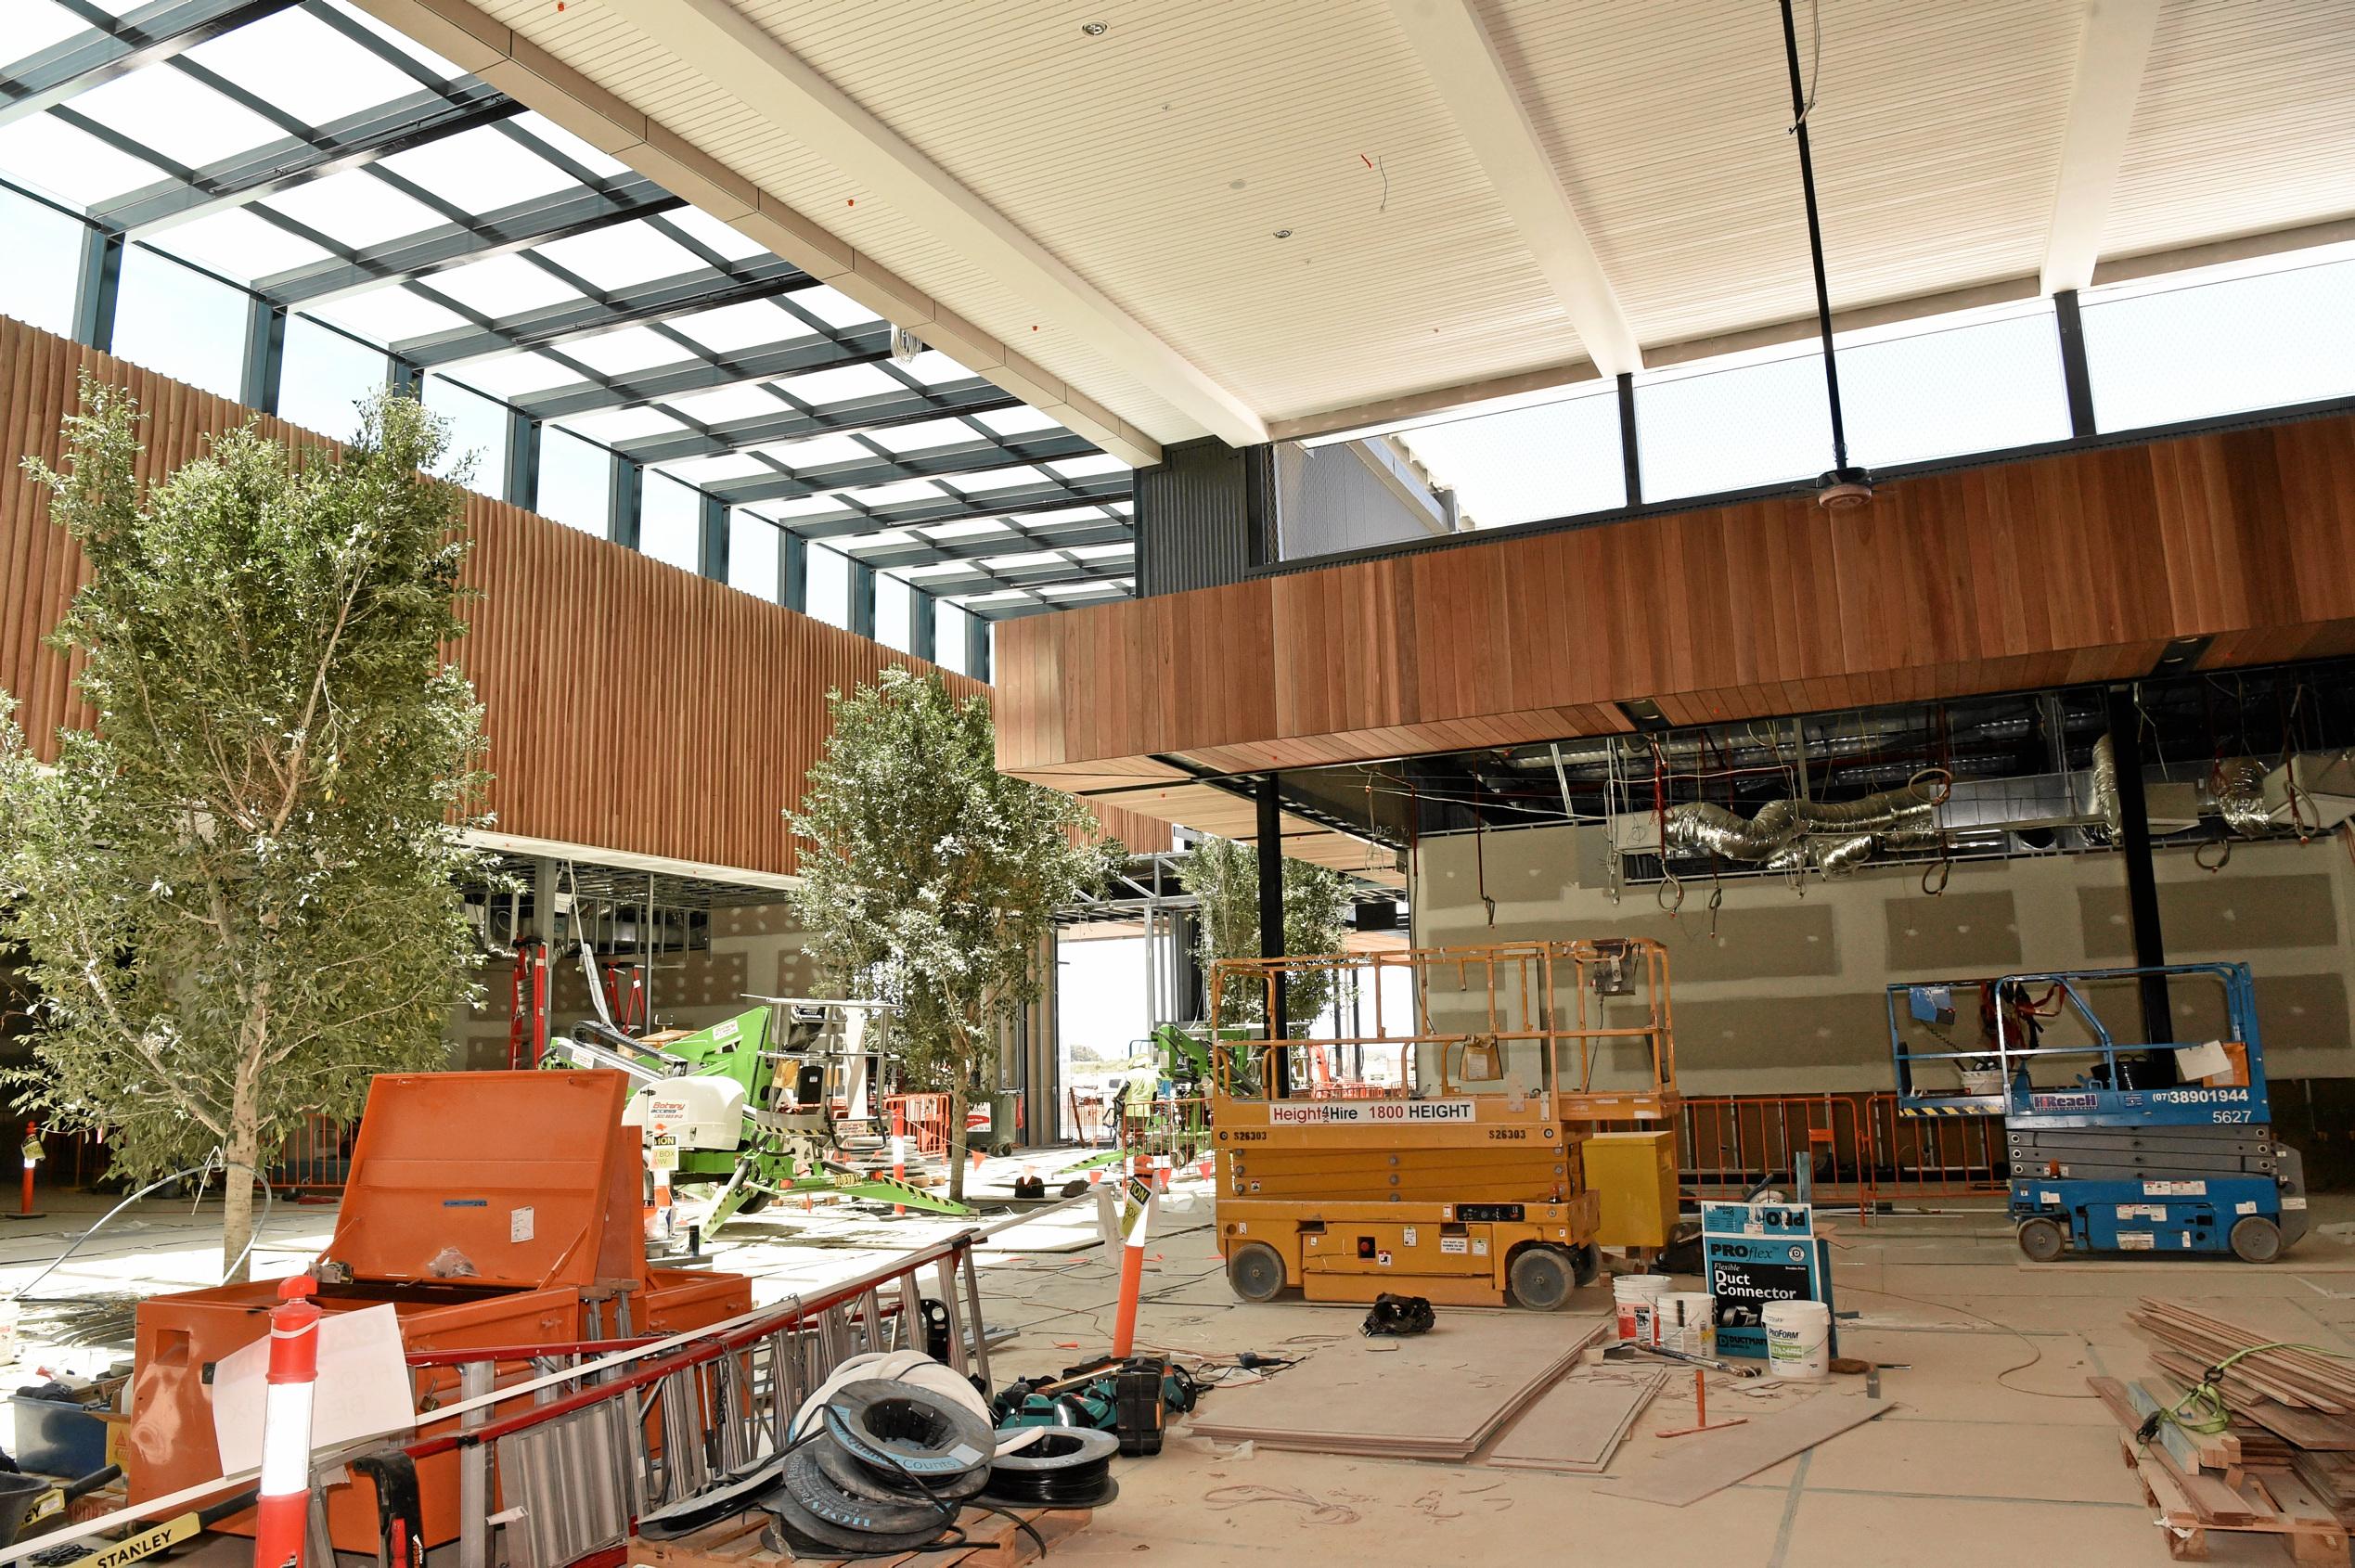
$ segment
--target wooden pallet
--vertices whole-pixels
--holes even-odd
[[[1092,1515],[1087,1510],[1016,1510],[1001,1514],[968,1508],[958,1522],[968,1544],[960,1548],[854,1559],[794,1557],[768,1551],[760,1541],[770,1516],[757,1508],[678,1539],[650,1542],[632,1536],[628,1562],[660,1568],[843,1568],[846,1562],[864,1568],[1013,1568],[1039,1558],[1041,1538],[1049,1547],[1085,1529]]]
[[[2181,1484],[2183,1479],[2161,1451],[2143,1452],[2129,1433],[2120,1440],[2126,1465],[2136,1472],[2147,1502],[2156,1510],[2173,1559],[2202,1562],[2209,1556],[2208,1532],[2274,1535],[2295,1563],[2345,1568],[2349,1562],[2349,1535],[2328,1506],[2286,1472],[2245,1473],[2237,1493],[2249,1509],[2247,1523],[2227,1523],[2202,1512]]]

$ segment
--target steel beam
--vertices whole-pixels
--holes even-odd
[[[994,492],[989,495],[912,501],[862,510],[849,506],[842,513],[791,519],[794,530],[815,539],[838,538],[894,528],[926,526],[944,522],[1022,516],[1089,505],[1101,506],[1128,498],[1126,475],[1121,475],[1116,485],[1103,482],[1107,475],[1062,485],[1030,485]]]
[[[746,263],[742,270],[724,275],[706,269],[612,290],[599,298],[573,302],[395,342],[392,352],[430,368],[444,367],[498,353],[556,347],[633,326],[651,324],[731,305],[769,299],[816,286],[817,281],[782,260],[768,258]]]
[[[806,498],[833,492],[912,479],[967,474],[1094,454],[1099,450],[1090,442],[1063,431],[978,441],[908,454],[903,456],[849,460],[787,472],[714,482],[708,488],[734,505]]]
[[[797,440],[821,434],[866,431],[1020,406],[1021,400],[977,378],[947,388],[921,389],[741,420],[707,425],[700,430],[652,436],[621,443],[620,449],[640,462],[657,464],[726,454],[753,446]]]
[[[521,397],[516,403],[535,418],[553,418],[596,411],[642,406],[700,392],[767,381],[843,366],[873,363],[890,357],[890,326],[881,322],[849,331],[835,339],[819,339],[767,349],[682,362],[609,379],[571,384]]]
[[[396,154],[509,118],[522,111],[522,105],[478,84],[450,94],[419,93],[360,115],[190,172],[188,179],[161,182],[125,196],[93,212],[97,220],[125,230],[135,238],[145,238],[217,212],[248,204],[347,170],[367,167]]]
[[[912,585],[935,598],[951,600],[972,595],[1005,589],[1032,589],[1082,584],[1114,585],[1126,574],[1125,567],[1118,569],[1119,574],[1093,570],[1092,563],[1076,567],[1062,561],[1036,567],[1005,568],[923,579]]]
[[[896,570],[1049,550],[1064,550],[1132,542],[1132,533],[1126,520],[1109,519],[1099,521],[1077,521],[997,535],[941,541],[920,540],[885,546],[857,553],[857,558],[881,568]]]
[[[228,32],[292,6],[299,0],[156,0],[116,18],[82,12],[102,34],[96,39],[71,39],[16,64],[21,68],[0,84],[0,125],[46,110],[80,93],[185,51]]]
[[[614,181],[603,189],[573,189],[528,201],[460,224],[452,224],[359,251],[339,248],[330,238],[279,224],[337,252],[327,259],[256,280],[254,289],[285,304],[309,304],[361,289],[423,277],[476,261],[680,208],[686,203],[644,177],[632,175]]]
[[[961,606],[970,613],[992,623],[1023,618],[1075,607],[1078,605],[1133,596],[1130,590],[1108,585],[1101,597],[1091,595],[1086,598],[1069,597],[984,608],[969,605]]]

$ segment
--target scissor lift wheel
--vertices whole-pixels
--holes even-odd
[[[2066,1236],[2057,1221],[2040,1216],[2023,1220],[2018,1227],[2016,1234],[2021,1252],[2031,1261],[2042,1263],[2055,1261],[2065,1249]]]
[[[1576,1284],[1576,1265],[1568,1253],[1550,1246],[1537,1245],[1526,1247],[1513,1257],[1507,1272],[1512,1300],[1523,1308],[1538,1311],[1552,1311],[1564,1306]]]
[[[1249,1302],[1263,1303],[1273,1300],[1286,1286],[1286,1269],[1281,1255],[1272,1247],[1264,1242],[1242,1242],[1232,1249],[1229,1258],[1228,1272],[1230,1285],[1237,1295]]]
[[[2254,1264],[2269,1264],[2277,1260],[2282,1252],[2282,1239],[2279,1227],[2273,1220],[2261,1215],[2247,1215],[2237,1221],[2230,1231],[2229,1240],[2233,1253],[2244,1262]]]

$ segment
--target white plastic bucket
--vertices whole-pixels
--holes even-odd
[[[1695,1356],[1714,1358],[1716,1352],[1714,1297],[1704,1292],[1671,1292],[1663,1293],[1658,1304],[1658,1343],[1662,1347]]]
[[[1664,1275],[1624,1275],[1614,1278],[1614,1294],[1619,1341],[1650,1344],[1658,1343],[1657,1305],[1671,1281]]]
[[[1768,1303],[1761,1311],[1770,1372],[1777,1378],[1798,1381],[1821,1380],[1828,1374],[1831,1314],[1823,1303],[1808,1301]]]

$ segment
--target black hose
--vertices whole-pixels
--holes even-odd
[[[995,1469],[984,1498],[1011,1505],[1050,1509],[1086,1509],[1103,1505],[1112,1484],[1109,1459],[1099,1459],[1063,1469],[1025,1472]]]

